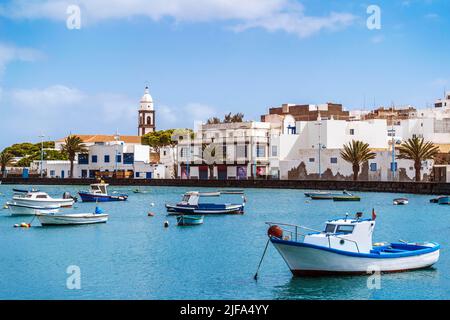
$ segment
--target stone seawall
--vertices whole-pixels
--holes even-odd
[[[333,190],[342,190],[366,192],[380,192],[399,193],[445,195],[450,193],[450,184],[445,183],[415,182],[396,182],[352,181],[309,180],[190,180],[168,179],[139,180],[129,179],[104,179],[104,181],[112,185],[121,186],[168,186],[189,187],[193,188],[200,187],[223,188],[266,188],[289,189]],[[2,184],[35,185],[88,185],[97,181],[93,179],[82,179],[30,178],[26,179],[20,178],[1,178]]]

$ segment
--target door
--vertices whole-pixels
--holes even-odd
[[[227,167],[225,165],[221,165],[217,167],[218,169],[218,179],[221,180],[226,180],[227,178]]]
[[[64,179],[65,175],[65,171],[63,170],[61,170],[61,178]]]
[[[199,179],[202,180],[207,180],[208,178],[208,166],[200,166],[199,169]]]
[[[146,179],[152,179],[152,172],[146,172]]]

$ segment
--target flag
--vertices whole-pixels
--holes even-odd
[[[375,211],[373,207],[372,214],[372,219],[373,221],[377,219],[376,218],[377,216]]]

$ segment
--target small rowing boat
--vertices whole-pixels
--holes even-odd
[[[176,217],[177,221],[177,225],[180,226],[190,226],[203,224],[204,217],[202,214],[201,216],[195,215],[180,215]]]
[[[346,194],[348,195],[337,196],[333,197],[333,201],[341,202],[348,201],[359,201],[362,199],[358,196],[356,196],[349,193]]]
[[[314,200],[331,200],[334,198],[332,197],[346,195],[347,193],[347,191],[338,192],[322,191],[316,191],[314,192],[305,192],[304,195]]]
[[[103,213],[102,209],[97,206],[94,213],[85,213],[63,214],[41,213],[36,215],[39,220],[43,226],[48,225],[76,225],[87,224],[106,223],[108,219],[108,214]]]

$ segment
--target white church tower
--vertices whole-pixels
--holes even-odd
[[[153,104],[153,100],[150,94],[149,95],[149,90],[148,85],[145,89],[144,94],[141,99],[140,103],[140,107],[138,113],[139,116],[138,121],[138,136],[142,136],[148,133],[155,131],[155,113]]]

